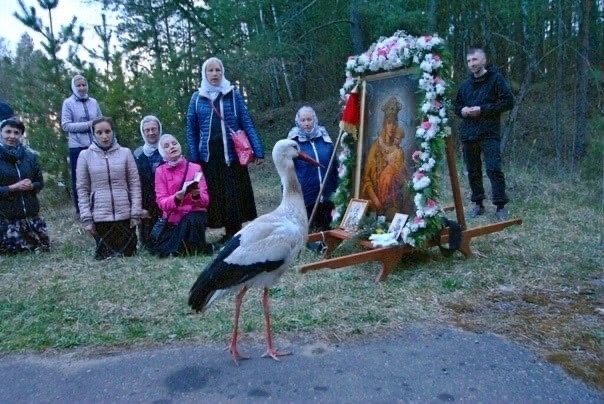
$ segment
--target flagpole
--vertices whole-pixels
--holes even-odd
[[[340,128],[338,136],[327,168],[326,173],[321,183],[320,189],[316,200],[314,204],[312,212],[309,219],[309,230],[315,215],[327,180],[336,155],[338,151],[337,149],[341,140],[342,136],[344,132],[344,129]]]
[[[356,134],[356,128],[359,124],[358,86],[358,83],[352,90],[344,108],[340,122],[340,129],[326,172],[325,178],[323,178],[317,198],[315,201],[312,212],[309,219],[309,229],[310,229],[320,201],[322,194],[336,155],[338,151],[338,147],[342,139],[344,133],[352,131]]]

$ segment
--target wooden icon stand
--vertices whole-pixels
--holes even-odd
[[[344,241],[350,239],[355,235],[341,229],[309,234],[308,242],[323,241],[327,247],[323,259],[314,263],[306,264],[300,267],[301,273],[322,269],[335,269],[371,261],[378,261],[382,264],[380,271],[376,278],[376,282],[386,279],[393,269],[401,260],[403,256],[414,251],[414,247],[405,244],[396,246],[375,248],[369,240],[359,241],[359,245],[365,250],[352,254],[331,258],[331,253]],[[467,259],[473,256],[470,246],[471,238],[500,231],[510,226],[522,224],[522,219],[513,219],[468,229],[466,224],[460,187],[456,168],[454,148],[450,137],[446,137],[446,149],[447,163],[454,201],[454,206],[445,208],[446,211],[455,210],[457,221],[462,229],[462,241],[459,250]],[[449,228],[444,228],[440,234],[440,244],[448,244],[449,234]],[[426,248],[433,247],[438,244],[434,241],[426,243]]]

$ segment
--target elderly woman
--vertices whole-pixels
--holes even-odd
[[[334,146],[330,137],[325,128],[319,125],[315,110],[309,106],[303,106],[298,111],[295,118],[295,125],[288,134],[288,138],[297,142],[301,150],[320,162],[323,167],[317,167],[299,159],[294,161],[297,176],[303,191],[304,200],[309,219],[317,201],[318,203],[314,219],[310,226],[311,231],[324,231],[330,229],[331,215],[334,205],[330,200],[331,196],[338,186],[337,164],[334,163],[328,173],[327,171],[331,157],[334,151]],[[323,189],[320,195],[318,194],[323,184]]]
[[[94,237],[96,242],[95,258],[100,260],[115,257],[135,255],[137,240],[135,227],[140,221],[142,212],[141,201],[141,189],[138,171],[131,151],[117,143],[113,121],[106,117],[99,117],[92,122],[92,145],[82,152],[78,160],[76,173],[78,198],[80,217],[86,231]]]
[[[202,80],[200,88],[192,95],[187,112],[187,131],[186,136],[189,155],[192,162],[200,163],[207,178],[210,200],[208,211],[208,227],[215,228],[224,227],[226,234],[220,242],[225,242],[241,229],[243,223],[255,219],[257,214],[251,182],[247,167],[240,165],[229,130],[236,131],[242,129],[247,134],[256,158],[255,164],[262,164],[264,157],[263,146],[242,96],[225,77],[223,65],[219,58],[212,57],[205,61],[202,67]]]
[[[97,101],[88,95],[88,83],[85,77],[77,73],[71,80],[71,88],[72,94],[63,101],[61,116],[61,127],[66,132],[68,137],[69,157],[71,171],[72,193],[76,210],[79,213],[78,197],[76,189],[76,171],[77,163],[80,153],[91,145],[90,133],[93,120],[98,117],[102,116],[101,110]]]
[[[0,122],[0,254],[39,250],[44,251],[49,250],[49,241],[46,222],[39,215],[40,204],[37,195],[44,185],[42,173],[37,156],[33,152],[22,145],[21,140],[25,130],[24,124],[16,118],[9,118]]]
[[[158,142],[162,132],[162,125],[158,118],[152,115],[148,115],[143,118],[140,123],[140,131],[144,144],[136,149],[133,154],[137,165],[141,183],[142,193],[142,204],[143,212],[141,223],[138,227],[140,241],[143,247],[150,249],[153,241],[151,235],[151,231],[155,222],[161,217],[161,211],[156,203],[155,190],[155,172],[158,166],[163,163],[163,159],[160,154],[158,148]]]
[[[206,180],[200,165],[188,161],[183,157],[181,145],[175,137],[169,134],[165,134],[160,137],[159,144],[159,151],[165,163],[157,168],[155,175],[155,187],[156,201],[167,222],[152,251],[162,257],[184,255],[207,254],[213,254],[213,245],[206,243],[205,236],[209,198]]]

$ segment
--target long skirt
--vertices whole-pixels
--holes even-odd
[[[141,219],[141,222],[138,227],[138,234],[141,245],[144,248],[151,250],[153,246],[153,239],[151,235],[151,231],[155,223],[161,216],[161,211],[154,209],[149,209],[148,211],[151,217]]]
[[[130,220],[123,220],[112,222],[98,222],[94,223],[96,232],[95,237],[96,244],[95,259],[101,260],[113,257],[132,256],[136,253],[137,239],[135,228],[130,226]]]
[[[158,241],[150,248],[151,252],[160,256],[160,257],[205,254],[210,254],[214,251],[212,245],[207,244],[205,234],[207,217],[206,212],[191,212],[184,216],[177,225],[166,224],[166,225]]]
[[[31,251],[49,251],[49,240],[47,226],[43,218],[36,216],[36,217],[21,219],[6,219],[0,220],[0,254],[7,254]]]
[[[202,166],[207,183],[210,199],[208,210],[208,227],[213,228],[225,227],[228,234],[232,235],[240,229],[243,223],[257,218],[257,213],[251,181],[247,167],[240,165],[237,161],[227,165],[224,159],[224,149],[221,136],[211,137],[209,144],[210,156],[209,163],[202,162]]]

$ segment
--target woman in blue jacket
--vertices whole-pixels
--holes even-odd
[[[206,177],[210,199],[208,210],[208,228],[225,228],[225,235],[218,243],[225,243],[241,228],[243,223],[255,219],[257,214],[251,182],[247,167],[239,164],[229,130],[237,131],[241,129],[246,132],[255,155],[255,164],[260,165],[264,159],[264,151],[262,143],[249,114],[243,97],[224,76],[224,67],[220,59],[213,57],[205,61],[202,67],[202,80],[200,88],[192,96],[187,113],[187,132],[186,137],[189,156],[189,161],[200,164]]]
[[[334,151],[334,146],[330,137],[325,128],[319,125],[316,113],[310,106],[303,106],[298,111],[295,118],[295,126],[289,131],[288,138],[298,142],[301,151],[309,155],[321,163],[324,167],[317,167],[298,159],[294,160],[297,177],[301,185],[308,215],[310,219],[316,200],[320,200],[313,220],[310,226],[310,231],[322,231],[330,229],[331,215],[334,205],[330,199],[338,184],[337,165],[335,160],[329,172],[327,171],[331,157]],[[319,193],[323,182],[325,183],[321,195]]]

